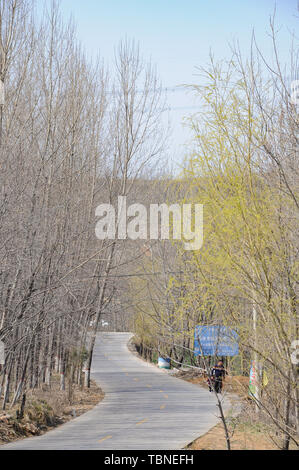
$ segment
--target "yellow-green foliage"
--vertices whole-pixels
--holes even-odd
[[[296,228],[296,220],[293,216],[294,202],[274,185],[272,186],[259,170],[259,153],[256,148],[263,143],[263,132],[260,124],[261,120],[252,102],[250,94],[244,82],[232,80],[233,74],[222,74],[221,69],[216,67],[207,76],[209,83],[204,87],[194,87],[202,101],[202,111],[191,119],[190,123],[194,131],[194,152],[186,161],[182,185],[187,189],[180,202],[202,203],[204,207],[204,243],[201,249],[186,255],[182,254],[184,261],[181,266],[185,273],[184,281],[186,288],[182,309],[192,309],[197,313],[193,321],[204,324],[220,323],[238,328],[241,338],[241,348],[257,348],[261,361],[269,365],[278,364],[286,370],[290,368],[289,346],[296,335],[296,307],[298,303],[294,287],[298,279],[298,241],[293,235]],[[258,309],[256,336],[252,334],[252,304]],[[180,317],[182,305],[175,311]]]

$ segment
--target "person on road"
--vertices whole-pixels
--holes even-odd
[[[225,378],[226,372],[222,361],[218,361],[218,363],[212,368],[211,373],[211,382],[213,382],[209,384],[209,388],[211,392],[213,386],[217,394],[222,392],[223,385],[223,381]]]

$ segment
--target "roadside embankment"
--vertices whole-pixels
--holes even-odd
[[[22,438],[35,436],[43,434],[49,430],[67,422],[74,418],[83,414],[91,409],[104,398],[104,394],[100,387],[93,381],[91,381],[91,387],[82,389],[80,386],[73,384],[71,388],[61,392],[58,375],[53,375],[51,383],[51,388],[45,385],[38,389],[29,390],[26,395],[26,404],[24,410],[24,414],[22,418],[18,418],[20,404],[11,408],[8,406],[6,411],[0,411],[0,445],[17,440]]]

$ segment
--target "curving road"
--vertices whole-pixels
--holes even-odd
[[[93,409],[81,416],[41,436],[21,440],[7,445],[1,446],[1,450],[21,449],[50,450],[81,450],[92,449],[115,450],[164,450],[181,449],[196,438],[205,433],[218,422],[218,413],[215,397],[205,389],[173,377],[138,358],[127,350],[127,343],[132,335],[128,333],[104,333],[98,335],[93,361],[92,376],[105,391],[105,398]],[[226,398],[226,409],[230,403]]]

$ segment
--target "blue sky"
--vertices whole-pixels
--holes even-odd
[[[100,0],[58,0],[63,15],[67,20],[72,14],[78,29],[78,35],[88,53],[95,56],[99,53],[107,62],[113,58],[115,44],[126,36],[139,41],[141,50],[145,58],[150,57],[155,64],[164,87],[172,87],[184,83],[196,83],[196,66],[205,65],[211,48],[217,59],[230,57],[229,43],[238,39],[242,51],[246,55],[249,49],[252,30],[254,27],[257,38],[267,55],[270,50],[270,41],[267,35],[269,28],[269,19],[276,3],[276,18],[279,29],[279,46],[282,57],[286,58],[290,44],[290,32],[298,31],[298,19],[296,13],[297,0],[234,0]],[[189,107],[195,105],[194,99],[182,91],[169,93],[170,117],[174,131],[170,151],[173,162],[180,162],[184,152],[183,145],[189,138],[188,131],[182,127],[182,118],[192,111]]]

